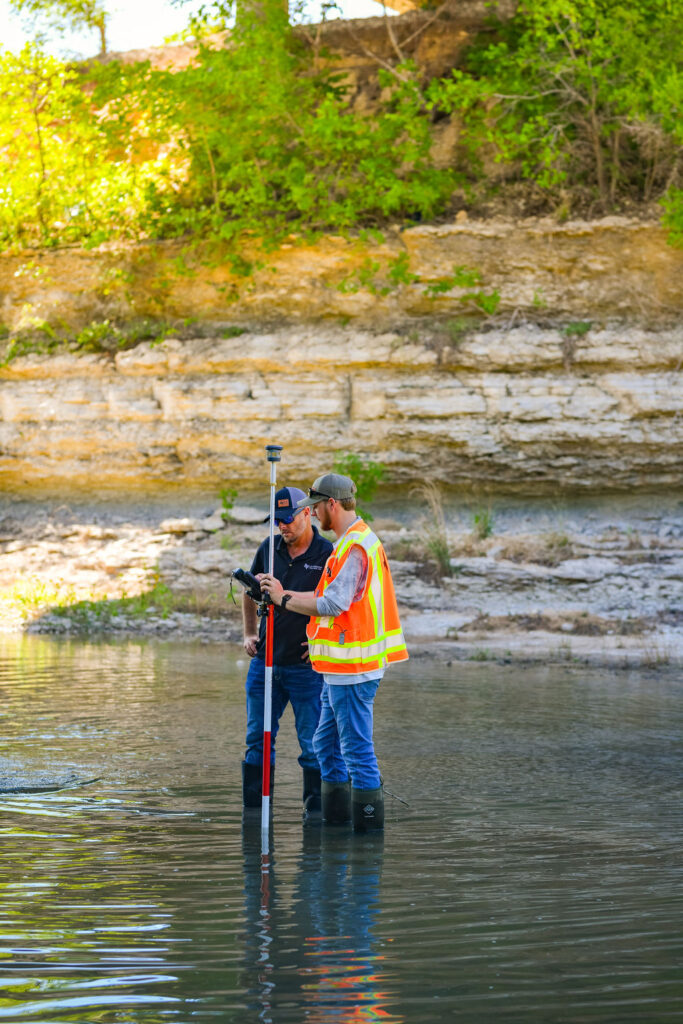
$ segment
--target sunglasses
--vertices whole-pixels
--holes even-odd
[[[317,501],[330,500],[330,496],[321,492],[315,490],[309,487],[308,493],[308,497]]]
[[[297,509],[290,514],[286,515],[281,515],[275,518],[277,522],[283,523],[288,525],[292,523],[298,514],[304,510],[302,509]]]

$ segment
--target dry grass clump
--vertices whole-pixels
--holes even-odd
[[[526,562],[551,567],[556,566],[568,559],[575,557],[577,552],[569,537],[563,533],[554,531],[544,534],[519,535],[506,540],[500,538],[500,545],[496,553],[496,557],[509,560],[517,563]]]
[[[556,566],[565,560],[577,556],[577,550],[569,538],[564,534],[557,532],[542,534],[523,534],[506,537],[501,535],[481,537],[475,532],[458,534],[452,541],[452,554],[470,557],[479,557],[492,554],[495,558],[508,560],[517,563],[533,563],[550,567]]]
[[[521,632],[566,632],[570,635],[579,636],[602,636],[610,634],[625,636],[642,635],[651,630],[655,624],[652,620],[642,617],[631,618],[623,620],[604,617],[588,613],[564,614],[548,612],[492,616],[484,613],[460,628],[460,632],[501,632],[506,631]]]
[[[490,539],[480,539],[475,533],[467,533],[459,534],[454,537],[452,545],[452,554],[469,557],[476,557],[485,556],[494,542]]]
[[[431,482],[426,482],[413,490],[414,495],[426,503],[428,510],[421,533],[423,549],[427,559],[431,564],[435,572],[440,576],[450,576],[453,570],[450,562],[451,554],[440,487]]]

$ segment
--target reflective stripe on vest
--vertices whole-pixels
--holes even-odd
[[[362,596],[337,617],[323,616],[312,616],[307,627],[311,663],[318,672],[346,674],[359,674],[383,669],[387,664],[408,659],[405,641],[400,623],[393,584],[385,552],[380,541],[364,522],[358,520],[340,539],[328,560],[315,593],[320,597],[339,573],[346,562],[354,544],[361,546],[366,552],[368,559],[367,577]]]

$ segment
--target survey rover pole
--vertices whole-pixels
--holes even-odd
[[[264,697],[264,725],[262,775],[262,840],[267,852],[268,844],[267,838],[269,827],[270,799],[270,784],[272,696],[273,649],[274,627],[274,605],[270,601],[267,606],[265,660]],[[269,553],[268,572],[272,575],[274,571],[274,541],[276,474],[276,465],[280,461],[282,446],[276,445],[266,445],[267,460],[270,464],[270,500]]]

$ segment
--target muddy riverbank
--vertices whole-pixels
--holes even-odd
[[[683,663],[683,498],[643,496],[628,502],[481,504],[446,501],[442,528],[419,496],[412,502],[379,501],[373,523],[389,551],[405,628],[413,656],[432,654],[444,659],[588,662],[597,664],[658,666]],[[264,536],[265,497],[255,497],[226,511],[215,498],[191,498],[171,506],[166,500],[135,505],[43,502],[6,498],[0,506],[0,629],[4,632],[48,633],[65,636],[140,636],[225,642],[241,640],[240,591],[229,597],[231,569],[249,566],[254,549]]]

